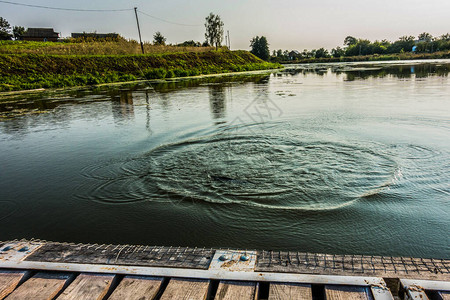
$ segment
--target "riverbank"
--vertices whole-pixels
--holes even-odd
[[[0,54],[0,92],[20,90],[27,90],[45,88],[59,88],[77,86],[94,85],[117,82],[126,82],[138,80],[160,79],[192,76],[282,68],[281,64],[265,62],[247,51],[231,51],[222,50],[218,51],[131,55],[56,55],[34,54]]]
[[[267,74],[267,73],[279,71],[279,67],[274,69],[266,69],[250,71],[232,72],[222,73],[208,74],[184,77],[179,77],[159,79],[148,79],[128,81],[114,82],[105,83],[99,84],[92,86],[76,86],[57,88],[40,88],[36,89],[20,90],[6,91],[0,92],[0,97],[21,95],[22,94],[30,94],[46,92],[65,92],[89,88],[89,89],[100,88],[106,86],[128,86],[132,85],[145,83],[154,84],[159,84],[164,83],[168,84],[181,81],[182,80],[189,80],[189,81],[213,78],[244,76],[254,76]]]
[[[406,53],[379,55],[351,56],[348,57],[344,56],[340,57],[318,58],[311,58],[296,60],[284,61],[280,61],[280,63],[285,64],[317,63],[343,62],[352,62],[375,61],[405,60],[440,59],[450,59],[450,51],[440,51],[442,52],[426,53],[420,53],[418,54],[410,52]]]

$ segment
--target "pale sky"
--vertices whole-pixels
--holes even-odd
[[[220,15],[225,24],[225,29],[230,31],[232,49],[249,49],[249,42],[252,37],[264,35],[268,39],[271,50],[277,49],[300,50],[324,47],[330,49],[342,45],[344,38],[348,35],[372,40],[383,39],[394,40],[403,35],[416,35],[425,31],[435,36],[450,32],[450,0],[335,0],[306,1],[302,0],[220,0],[192,0],[188,1],[174,0],[131,1],[115,0],[80,0],[76,1],[58,0],[8,0],[14,2],[55,7],[89,9],[117,9],[138,7],[142,12],[174,22],[201,26],[180,26],[163,22],[140,14],[141,29],[144,41],[152,41],[154,32],[159,31],[167,38],[167,43],[177,43],[189,40],[204,41],[204,19],[211,12]],[[115,32],[127,38],[138,39],[134,11],[116,12],[74,12],[50,10],[17,6],[0,2],[0,16],[7,19],[11,25],[20,25],[26,27],[52,27],[63,36],[70,36],[71,32],[91,32],[96,31],[100,33]]]

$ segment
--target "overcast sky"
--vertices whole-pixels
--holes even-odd
[[[249,49],[249,40],[254,36],[263,35],[267,37],[271,49],[295,49],[300,50],[324,47],[329,49],[342,45],[344,38],[348,35],[375,40],[387,39],[394,40],[403,35],[416,35],[425,31],[437,36],[450,31],[450,0],[322,0],[318,1],[310,0],[194,0],[187,1],[175,0],[130,1],[116,0],[80,0],[76,1],[58,0],[8,0],[14,2],[57,7],[91,9],[117,9],[138,7],[141,11],[173,22],[199,26],[180,26],[163,22],[143,15],[139,15],[143,39],[150,42],[155,31],[159,31],[167,38],[167,43],[178,43],[187,40],[204,41],[204,19],[211,12],[219,14],[225,24],[225,30],[230,30],[232,49]],[[11,25],[20,25],[26,27],[52,27],[63,36],[69,36],[71,32],[96,31],[100,33],[116,32],[127,38],[138,38],[134,11],[116,12],[72,12],[23,7],[0,3],[0,16],[7,19]]]

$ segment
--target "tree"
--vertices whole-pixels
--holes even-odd
[[[349,36],[347,36],[344,40],[344,45],[349,46],[356,44],[358,41],[355,37]]]
[[[441,40],[446,41],[450,41],[450,34],[449,33],[441,35]]]
[[[338,47],[332,49],[331,51],[331,55],[334,57],[339,57],[344,56],[345,52],[344,49],[343,49],[338,46]]]
[[[262,36],[261,37],[257,36],[250,41],[251,53],[260,58],[267,61],[270,57],[269,45],[267,41],[266,37]]]
[[[0,40],[10,40],[12,37],[11,32],[10,34],[11,28],[11,27],[8,21],[5,19],[1,17],[0,18]]]
[[[418,35],[419,42],[420,41],[427,42],[431,42],[433,38],[434,37],[430,34],[426,32],[424,32]]]
[[[20,40],[24,34],[25,32],[25,28],[21,26],[14,26],[12,32],[13,32],[13,36],[15,40]]]
[[[329,51],[323,48],[319,48],[321,49],[317,49],[315,53],[315,58],[325,58],[330,57],[329,53],[327,52]]]
[[[402,36],[396,41],[388,46],[387,51],[389,53],[400,53],[402,49],[408,52],[412,51],[412,48],[415,44],[415,37],[413,36]]]
[[[221,45],[221,43],[223,39],[224,30],[223,29],[224,24],[221,20],[221,19],[219,15],[214,15],[212,12],[207,18],[206,16],[206,21],[205,25],[206,29],[205,37],[207,41],[210,45],[214,45],[216,47],[216,51]]]
[[[187,47],[200,47],[203,45],[199,42],[195,42],[194,40],[188,40],[190,41],[185,41],[182,43],[176,45],[176,46]]]
[[[154,45],[165,45],[166,39],[159,31],[155,33],[153,37],[154,39],[153,41]]]

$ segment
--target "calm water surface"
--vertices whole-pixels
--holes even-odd
[[[332,253],[418,256],[450,258],[450,61],[304,65],[275,73],[107,87],[34,95],[3,96],[0,101],[0,240],[26,237],[63,241],[209,247],[228,247],[295,250]]]

